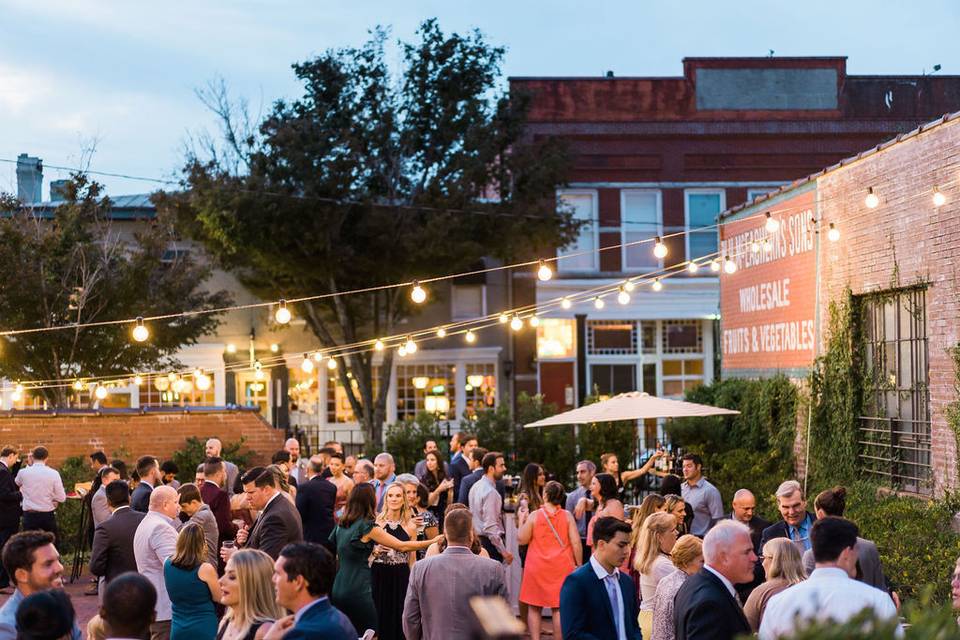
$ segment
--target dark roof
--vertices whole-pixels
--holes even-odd
[[[152,194],[131,194],[127,195],[109,196],[112,206],[110,210],[110,218],[114,220],[131,220],[156,217],[156,207],[151,200]],[[29,209],[42,213],[51,213],[64,202],[60,201],[46,201],[28,204],[24,204],[22,208]]]

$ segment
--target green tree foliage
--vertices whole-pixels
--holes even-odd
[[[400,282],[470,269],[483,258],[510,259],[569,243],[579,227],[569,211],[557,211],[555,189],[562,183],[569,160],[560,142],[553,140],[539,142],[522,139],[528,100],[523,96],[506,96],[498,84],[504,49],[489,45],[480,32],[444,34],[434,19],[420,25],[415,43],[401,43],[398,66],[387,53],[387,32],[377,28],[361,47],[332,50],[292,67],[305,92],[294,101],[278,101],[260,125],[241,126],[223,90],[207,96],[223,122],[229,153],[206,160],[189,157],[183,193],[165,199],[219,262],[237,273],[247,287],[266,298],[295,298]],[[326,349],[399,333],[399,322],[413,313],[406,289],[388,289],[363,295],[329,297],[299,304],[295,310]],[[385,415],[387,384],[374,391],[371,352],[353,351],[337,374],[370,442],[379,442]],[[390,370],[395,352],[383,351],[382,370]]]
[[[181,483],[194,482],[197,468],[207,457],[205,451],[206,437],[191,436],[187,438],[183,446],[172,454],[171,460],[178,466],[177,478]],[[222,442],[221,457],[237,465],[241,470],[250,468],[251,461],[257,452],[244,448],[246,438],[242,437],[238,442]],[[266,452],[268,456],[274,452]]]
[[[33,329],[177,313],[185,309],[212,309],[230,302],[225,292],[211,293],[202,288],[210,270],[183,253],[168,262],[163,255],[175,237],[172,219],[162,215],[131,234],[122,234],[108,216],[112,204],[101,192],[101,186],[82,175],[74,175],[68,184],[65,201],[51,212],[21,208],[8,198],[4,200],[5,213],[0,218],[0,315],[6,328]],[[15,380],[47,380],[53,384],[37,390],[52,407],[66,407],[71,386],[62,381],[78,376],[125,376],[134,371],[177,365],[171,356],[182,347],[196,342],[199,336],[212,332],[219,323],[215,315],[178,316],[149,324],[151,339],[139,344],[130,340],[131,325],[111,325],[11,335],[0,338],[0,376]]]
[[[413,419],[398,422],[387,427],[385,450],[393,456],[398,472],[412,472],[416,463],[423,458],[423,451],[424,443],[428,440],[434,440],[439,444],[444,441],[439,424],[434,415],[427,412],[421,412]],[[377,445],[371,445],[366,448],[373,455],[381,450]],[[444,447],[440,446],[442,460],[444,456]]]

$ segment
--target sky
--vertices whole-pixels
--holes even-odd
[[[680,76],[684,56],[789,56],[846,56],[848,74],[918,74],[941,63],[941,74],[960,74],[960,3],[955,0],[861,0],[785,2],[781,0],[663,0],[655,1],[487,0],[483,2],[403,0],[379,1],[208,0],[204,2],[174,0],[146,3],[109,0],[0,0],[0,160],[11,159],[24,152],[44,160],[44,198],[48,197],[49,181],[68,176],[50,165],[75,166],[87,160],[89,169],[148,177],[175,178],[184,161],[184,146],[192,132],[215,129],[216,121],[196,97],[194,90],[221,76],[235,95],[247,98],[254,113],[266,113],[274,100],[300,95],[290,65],[332,48],[360,45],[373,25],[390,26],[394,39],[410,39],[420,21],[435,16],[445,32],[479,28],[491,43],[507,47],[503,76],[598,76],[611,69],[618,76]],[[150,192],[155,183],[97,176],[111,195]],[[14,164],[0,162],[0,191],[16,192]]]

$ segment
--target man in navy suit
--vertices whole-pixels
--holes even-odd
[[[756,557],[749,527],[741,522],[732,520],[722,520],[709,531],[703,541],[704,567],[685,581],[676,595],[674,603],[674,617],[675,637],[690,640],[732,640],[741,634],[750,635],[751,628],[742,610],[734,585],[749,582],[753,579]]]
[[[630,553],[630,525],[614,517],[603,517],[596,520],[593,532],[594,541],[593,554],[588,562],[574,571],[563,582],[560,597],[560,610],[564,640],[641,640],[642,636],[637,622],[638,612],[636,591],[632,579],[618,570]]]
[[[324,545],[332,553],[336,550],[328,539],[335,525],[334,518],[334,509],[338,487],[321,475],[325,467],[319,456],[315,456],[310,459],[308,470],[309,479],[300,484],[296,497],[296,506],[301,516],[304,540]],[[331,455],[343,460],[343,455],[334,451]]]
[[[284,547],[275,563],[273,580],[279,605],[294,612],[294,616],[289,616],[277,622],[281,629],[287,629],[283,636],[284,640],[306,640],[312,638],[323,638],[327,640],[356,640],[359,634],[346,616],[330,603],[328,595],[332,587],[336,570],[334,558],[325,548],[317,544],[305,542],[290,544]]]

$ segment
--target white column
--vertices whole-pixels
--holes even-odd
[[[712,383],[714,378],[714,339],[713,330],[714,324],[712,320],[701,320],[703,332],[704,369],[704,384],[708,385]]]
[[[455,364],[456,369],[454,377],[455,391],[455,412],[451,423],[456,425],[458,430],[460,429],[460,419],[464,412],[466,407],[466,392],[465,388],[466,382],[466,362],[462,360],[457,360]]]
[[[214,392],[214,404],[218,406],[226,406],[226,377],[223,362],[213,371]]]

